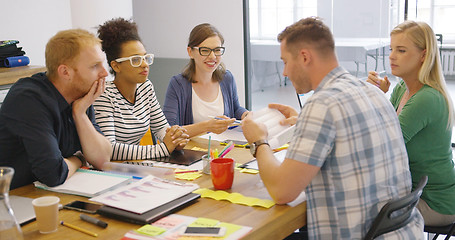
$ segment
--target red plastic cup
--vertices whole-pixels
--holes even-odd
[[[212,182],[214,186],[215,189],[221,190],[230,189],[232,186],[234,175],[234,160],[230,158],[219,158],[211,161],[210,165],[211,167],[211,172]]]

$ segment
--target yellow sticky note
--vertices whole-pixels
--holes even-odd
[[[226,229],[226,234],[222,237],[226,238],[233,233],[237,231],[242,228],[242,226],[228,223],[222,222],[216,226],[219,227],[225,227]]]
[[[184,169],[175,169],[174,171],[176,179],[185,180],[191,181],[196,179],[202,176],[202,175],[199,171]]]
[[[259,170],[253,169],[244,168],[239,171],[242,173],[256,174],[259,173]]]
[[[153,236],[157,236],[165,232],[167,230],[165,229],[160,227],[154,226],[147,224],[136,230],[138,232],[146,235]]]
[[[202,218],[197,218],[194,222],[189,225],[191,227],[213,227],[219,223],[219,221],[214,219],[204,218],[200,217]]]
[[[191,181],[196,179],[202,176],[202,174],[198,172],[193,172],[191,173],[187,173],[175,174],[175,177],[176,179],[185,180]]]
[[[215,191],[205,188],[201,188],[194,191],[193,192],[201,195],[201,197],[206,198],[211,198],[217,200],[226,200],[231,202],[232,203],[245,205],[250,206],[258,206],[266,208],[270,208],[276,204],[271,200],[265,199],[261,199],[250,197],[243,196],[242,194],[238,193],[230,193],[223,191],[219,190]]]
[[[196,147],[191,148],[191,150],[199,151],[208,152],[208,149],[206,149],[198,147],[194,146]]]

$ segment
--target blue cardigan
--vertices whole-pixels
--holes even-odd
[[[181,125],[179,126],[193,124],[192,99],[192,84],[180,74],[172,77],[168,86],[164,104],[163,111],[170,125]],[[223,97],[224,105],[224,115],[231,118],[241,119],[242,114],[247,110],[239,105],[236,84],[232,75],[228,70],[221,81],[220,86]]]

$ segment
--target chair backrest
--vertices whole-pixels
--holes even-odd
[[[378,236],[398,229],[406,225],[411,221],[413,216],[412,214],[414,209],[418,202],[424,188],[427,182],[428,178],[427,176],[423,176],[420,180],[418,186],[410,193],[403,197],[396,199],[392,199],[382,207],[378,215],[373,222],[369,230],[366,235],[365,240],[373,239]]]
[[[435,34],[436,38],[436,39],[441,46],[443,42],[443,35],[441,34]]]

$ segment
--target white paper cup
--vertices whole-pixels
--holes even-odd
[[[32,201],[32,205],[33,205],[36,217],[39,232],[43,234],[51,233],[57,231],[58,223],[58,206],[60,199],[55,196],[46,196],[37,198]]]

